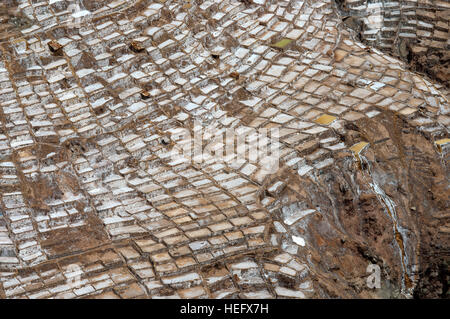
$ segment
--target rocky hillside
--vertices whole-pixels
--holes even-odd
[[[168,0],[39,1],[7,0],[0,7],[0,298],[448,298],[450,241],[449,184],[450,123],[446,55],[448,51],[448,4],[444,1],[382,1],[194,0],[190,1]]]

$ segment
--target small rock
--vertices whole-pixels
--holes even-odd
[[[239,79],[240,76],[238,72],[231,72],[229,76],[235,79]]]
[[[147,91],[145,90],[141,92],[141,98],[145,100],[150,98],[150,93]]]
[[[62,52],[62,45],[57,42],[58,41],[53,40],[48,43],[48,44],[50,51],[53,53],[61,54]]]
[[[136,53],[140,53],[140,52],[144,51],[145,48],[139,43],[135,41],[132,41],[130,44],[130,50],[131,50]]]

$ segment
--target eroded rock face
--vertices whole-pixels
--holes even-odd
[[[392,1],[386,2],[382,0],[371,1],[363,0],[336,0],[345,24],[356,31],[358,38],[369,45],[399,57],[408,63],[413,70],[424,73],[448,87],[450,80],[450,27],[450,4],[445,1]]]
[[[384,112],[377,120],[363,120],[354,122],[336,134],[347,144],[353,145],[363,140],[369,143],[356,159],[345,152],[334,153],[335,165],[301,178],[287,170],[273,179],[286,181],[286,187],[270,207],[276,219],[290,222],[285,210],[314,210],[289,229],[289,234],[294,236],[299,234],[311,245],[305,255],[311,267],[321,274],[316,280],[326,297],[396,297],[411,294],[422,297],[447,297],[449,233],[447,228],[448,220],[448,152],[437,158],[433,143],[415,128],[392,112]],[[382,270],[384,287],[390,287],[374,293],[366,287],[365,275],[368,263],[378,264]]]
[[[359,26],[358,20],[343,18],[334,1],[158,1],[78,1],[83,19],[75,21],[66,1],[42,1],[37,5],[22,4],[16,14],[31,21],[31,25],[19,27],[9,41],[0,41],[0,298],[338,298],[448,298],[449,207],[449,107],[446,88],[413,72],[402,61],[374,48],[395,43],[378,39],[369,46],[357,41],[347,25]],[[254,133],[263,147],[279,147],[276,170],[266,170],[266,158],[228,156],[195,161],[188,154],[172,157],[179,144],[174,133],[184,129],[190,136],[205,131],[200,144],[210,150],[222,145],[211,137],[229,130]],[[276,128],[276,141],[262,133]],[[379,270],[381,283],[377,286],[374,275]],[[442,30],[441,20],[436,20],[436,30]]]

